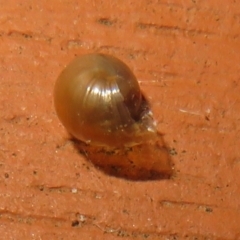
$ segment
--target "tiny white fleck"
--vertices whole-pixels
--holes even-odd
[[[72,193],[77,193],[78,189],[77,191],[77,188],[72,188],[71,192],[72,190]]]
[[[84,222],[86,219],[86,217],[85,216],[81,214],[80,216],[79,214],[79,220],[80,222]]]

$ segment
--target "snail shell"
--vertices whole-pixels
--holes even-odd
[[[99,146],[112,147],[132,146],[143,142],[156,133],[154,122],[146,101],[143,96],[136,78],[127,65],[118,59],[112,56],[103,54],[88,54],[76,58],[61,73],[56,82],[54,92],[54,102],[57,114],[62,123],[71,135],[77,139],[90,144]]]

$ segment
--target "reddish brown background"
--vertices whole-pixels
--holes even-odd
[[[0,7],[0,208],[0,239],[128,239],[240,239],[240,179],[240,156],[239,151],[240,137],[240,5],[239,1],[228,0],[176,1],[178,0],[105,1],[71,0],[33,1],[0,0]],[[89,52],[100,52],[112,54],[126,62],[133,70],[139,80],[142,90],[150,100],[159,129],[164,135],[164,140],[170,148],[175,166],[175,174],[171,179],[150,181],[130,181],[126,179],[110,176],[100,171],[77,152],[54,112],[52,97],[54,82],[61,70],[74,56]]]

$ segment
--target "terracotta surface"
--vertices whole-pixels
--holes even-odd
[[[239,178],[240,166],[239,139],[240,129],[240,85],[240,2],[231,0],[221,1],[216,0],[188,1],[167,0],[137,1],[75,1],[71,0],[59,1],[18,1],[1,1],[0,8],[0,145],[0,239],[137,239],[240,239],[240,182]],[[56,116],[53,104],[53,88],[55,80],[65,65],[76,56],[87,52],[101,52],[111,54],[126,62],[133,70],[141,85],[142,90],[150,101],[159,130],[168,149],[169,156],[174,165],[173,175],[169,178],[149,180],[136,178],[132,180],[121,176],[110,175],[98,168],[82,154],[77,149]],[[156,158],[160,165],[162,158]]]

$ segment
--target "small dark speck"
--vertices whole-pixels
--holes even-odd
[[[122,237],[129,237],[129,235],[126,231],[122,230],[120,230],[117,232],[117,236]]]
[[[173,148],[169,150],[170,155],[177,155],[177,152],[175,148]]]
[[[31,34],[23,33],[23,35],[22,33],[23,37],[28,38],[32,38],[33,36]]]
[[[116,172],[120,172],[121,170],[121,168],[116,166],[111,166],[111,170],[116,173]]]
[[[124,208],[123,213],[129,215],[129,212],[125,209]]]
[[[107,18],[101,18],[97,20],[97,22],[103,25],[107,26],[111,26],[115,24],[116,22],[116,20],[112,20]]]
[[[80,226],[79,225],[79,221],[78,220],[74,220],[74,222],[73,220],[71,226],[74,227]]]
[[[7,173],[4,174],[5,178],[9,178],[9,174]]]
[[[205,211],[208,212],[213,212],[213,209],[209,207],[206,207]]]

